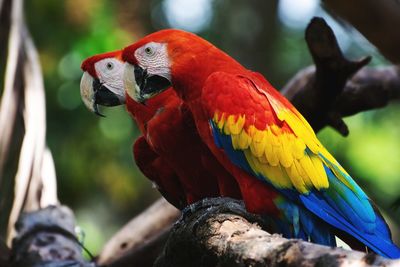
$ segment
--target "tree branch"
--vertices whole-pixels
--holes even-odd
[[[248,215],[242,203],[238,201],[226,199],[205,200],[193,210],[192,210],[176,223],[163,253],[155,263],[155,267],[178,267],[189,266],[196,267],[211,266],[228,267],[243,266],[349,266],[400,266],[400,260],[389,260],[371,253],[367,254],[360,252],[322,246],[294,239],[288,240],[276,234],[272,235],[262,230],[258,225],[251,223],[260,218],[242,218]]]
[[[16,237],[13,239],[11,261],[13,266],[30,267],[28,266],[43,267],[77,266],[84,267],[95,267],[95,263],[89,263],[85,261],[82,255],[82,248],[75,234],[75,219],[71,210],[64,206],[51,206],[34,212],[24,213],[20,216],[16,224]]]
[[[111,238],[102,249],[97,261],[100,265],[109,266],[125,266],[128,261],[130,265],[145,266],[152,266],[154,260],[161,251],[166,240],[173,223],[180,217],[180,211],[167,202],[165,199],[161,198],[143,212],[130,221]]]

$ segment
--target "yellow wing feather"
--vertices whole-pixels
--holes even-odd
[[[299,139],[304,141],[306,146],[308,147],[313,154],[317,155],[315,161],[320,161],[320,164],[317,165],[320,175],[323,167],[322,163],[329,167],[338,179],[348,187],[354,191],[354,186],[351,185],[347,179],[346,175],[349,176],[347,172],[344,169],[328,151],[324,147],[317,138],[313,130],[309,124],[301,114],[294,108],[290,110],[286,107],[280,102],[276,101],[273,97],[266,92],[264,92],[266,95],[279,120],[284,121],[287,123],[294,133]],[[321,186],[329,185],[328,181],[323,179],[324,180],[313,181]],[[318,156],[322,154],[322,157]]]
[[[282,131],[282,129],[275,125],[267,126],[262,130],[258,129],[251,124],[248,128],[244,127],[246,119],[245,116],[229,115],[223,113],[214,116],[214,121],[219,129],[225,134],[231,136],[233,148],[237,150],[242,150],[250,166],[256,174],[260,174],[267,179],[274,185],[280,188],[295,188],[302,193],[307,193],[313,188],[321,189],[329,187],[327,176],[323,168],[323,163],[316,153],[309,154],[305,152],[309,142],[305,143],[302,137],[307,133],[307,129],[300,129],[301,133],[298,135]],[[314,149],[319,145],[314,144]]]

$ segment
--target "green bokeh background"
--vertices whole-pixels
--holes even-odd
[[[140,132],[122,107],[103,109],[106,118],[100,118],[87,111],[80,99],[79,84],[81,75],[80,64],[82,60],[91,55],[121,48],[133,42],[146,34],[161,28],[175,26],[168,17],[168,10],[164,7],[167,0],[147,1],[68,0],[62,1],[43,0],[39,1],[26,1],[26,17],[32,35],[39,52],[45,81],[47,108],[47,140],[54,157],[58,179],[58,188],[60,200],[74,209],[81,227],[86,235],[85,245],[94,253],[98,252],[104,242],[128,220],[154,201],[159,195],[148,180],[139,172],[132,158],[132,144]],[[303,37],[305,25],[312,16],[303,18],[303,23],[294,27],[284,22],[289,19],[278,12],[279,1],[211,0],[210,19],[197,30],[200,35],[211,41],[248,67],[261,72],[279,89],[299,70],[312,63]],[[400,112],[398,104],[392,104],[384,109],[367,112],[346,119],[351,135],[345,139],[331,129],[324,129],[318,134],[322,141],[333,154],[393,221],[391,225],[396,231],[399,220],[399,211],[391,207],[400,195],[400,129],[397,123]],[[374,65],[386,64],[382,57],[358,34],[335,23],[334,31],[341,31],[339,40],[349,58],[355,58],[372,53]],[[314,13],[326,17],[331,24],[332,19],[318,8]]]

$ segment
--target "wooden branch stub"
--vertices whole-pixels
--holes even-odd
[[[155,264],[156,267],[179,267],[183,266],[204,267],[216,266],[221,267],[227,266],[231,267],[240,266],[330,266],[400,266],[400,260],[389,260],[373,254],[367,254],[360,252],[322,246],[298,240],[288,240],[276,234],[272,235],[260,229],[258,225],[250,222],[236,213],[242,213],[243,206],[237,201],[225,201],[223,207],[213,206],[191,210],[190,215],[185,215],[173,228],[165,249]],[[230,212],[229,205],[233,208]]]
[[[322,18],[313,18],[306,30],[305,38],[316,67],[315,74],[306,84],[304,89],[294,94],[292,102],[303,114],[313,127],[316,132],[327,124],[331,125],[343,135],[348,135],[348,129],[340,116],[331,111],[338,96],[342,91],[348,79],[356,73],[359,69],[368,64],[371,58],[367,57],[358,61],[351,61],[346,59],[340,49],[335,36],[332,30]],[[317,101],[318,105],[310,100]]]
[[[95,267],[94,263],[86,263],[82,255],[82,249],[80,244],[75,235],[75,221],[74,216],[71,210],[64,206],[51,206],[34,212],[24,213],[20,216],[16,224],[16,228],[17,234],[12,243],[11,260],[12,266],[31,267],[29,266],[42,267],[80,266],[85,267]]]
[[[371,58],[369,56],[357,61],[351,61],[345,58],[340,48],[333,31],[325,21],[323,18],[313,18],[306,29],[305,35],[305,39],[317,69],[317,72],[322,71],[321,76],[317,75],[317,79],[330,78],[335,75],[339,80],[332,80],[335,84],[336,88],[332,87],[334,89],[341,91],[340,85],[343,86],[345,81],[359,70],[370,62]],[[335,93],[335,91],[332,92],[328,91],[325,93]]]
[[[328,125],[332,127],[345,136],[349,133],[348,129],[342,118],[363,111],[385,106],[391,100],[400,98],[400,73],[397,66],[392,66],[377,68],[363,68],[372,58],[366,57],[357,61],[350,61],[343,56],[333,32],[322,18],[314,18],[307,27],[306,34],[307,43],[316,67],[308,67],[300,71],[287,83],[282,92],[305,117],[316,132]]]

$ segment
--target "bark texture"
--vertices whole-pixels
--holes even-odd
[[[95,263],[86,262],[82,254],[82,248],[80,243],[75,234],[75,221],[74,216],[71,210],[64,206],[51,206],[34,212],[25,213],[21,214],[16,224],[16,237],[13,239],[11,260],[12,266],[19,267],[39,266],[48,267],[74,266],[89,267],[94,267]]]
[[[322,246],[294,239],[288,240],[276,234],[271,235],[263,230],[253,221],[263,219],[256,216],[252,218],[248,216],[242,202],[226,199],[218,199],[216,200],[207,200],[197,204],[196,208],[187,213],[175,224],[163,253],[155,263],[155,267],[177,267],[190,266],[194,267],[217,266],[221,267],[250,266],[360,266],[400,266],[400,260],[389,260],[372,253],[368,254],[360,252]]]

